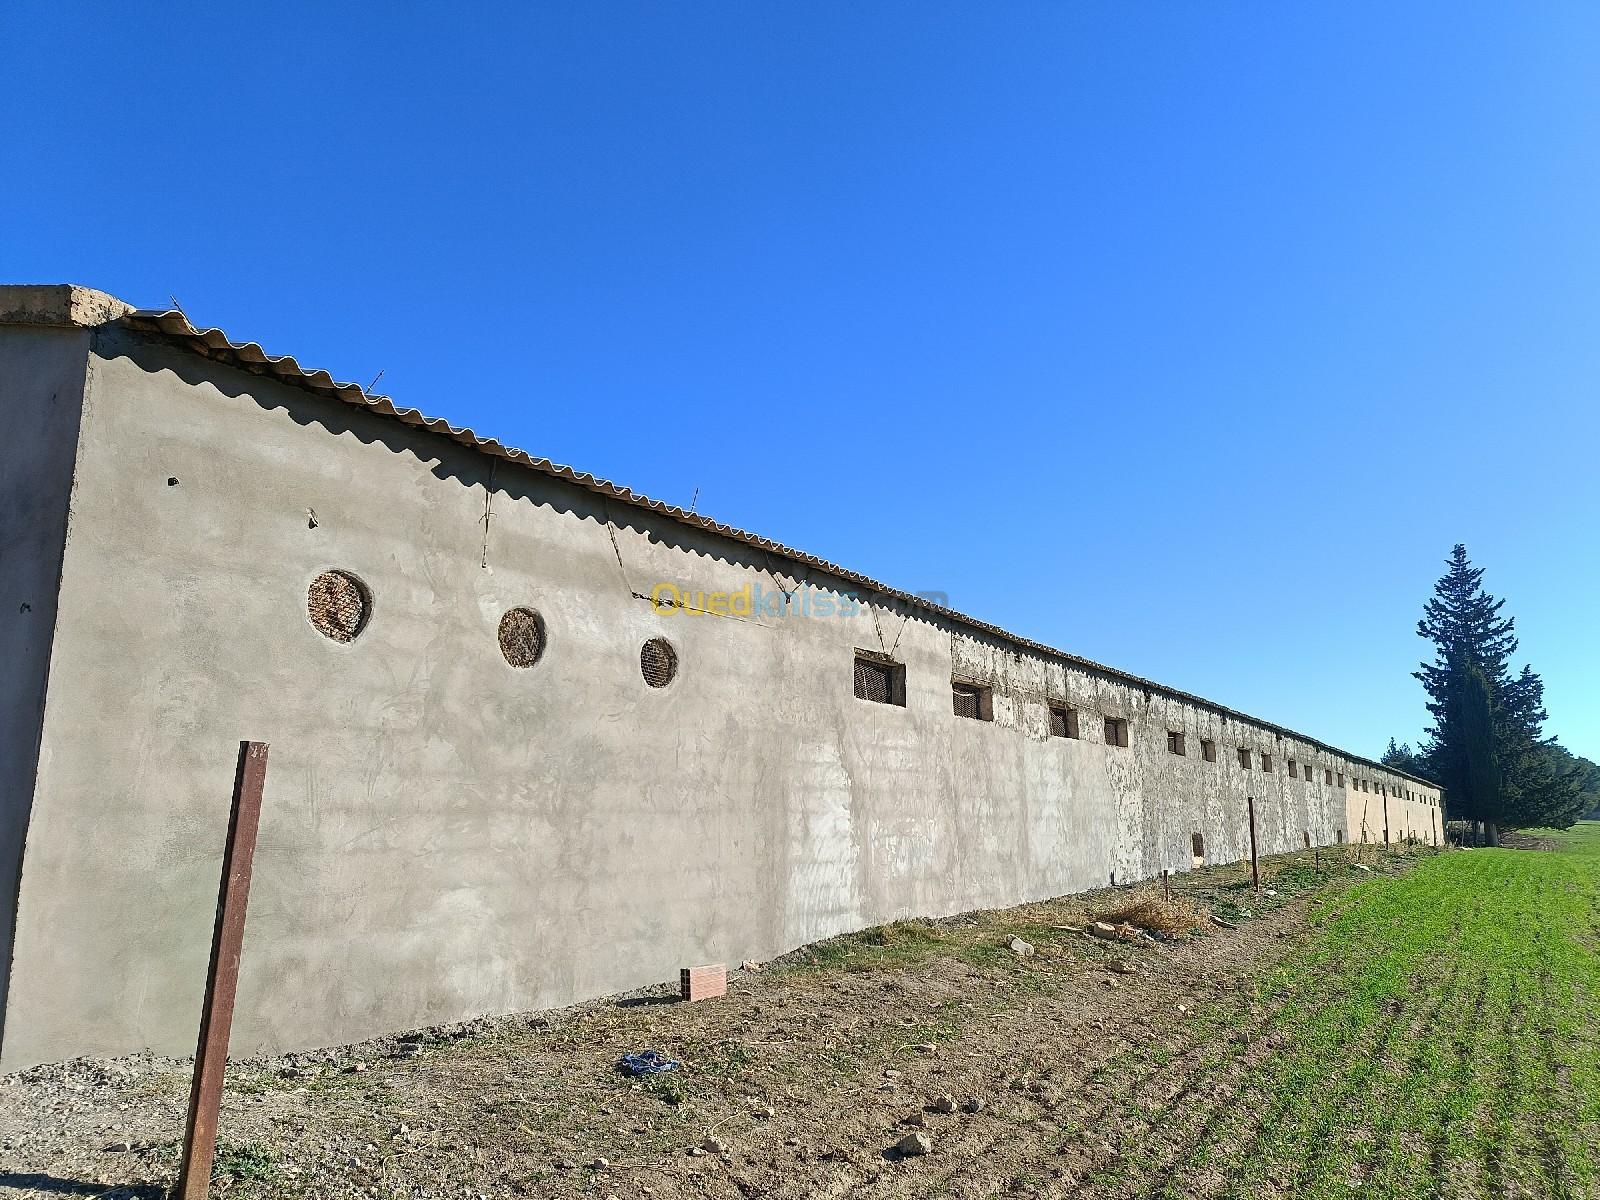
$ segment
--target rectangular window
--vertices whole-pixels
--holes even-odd
[[[1271,773],[1273,769],[1271,756],[1264,752],[1260,755],[1261,763],[1261,770],[1265,773]]]
[[[906,707],[905,667],[883,656],[857,649],[854,661],[854,694],[856,698],[878,703]]]
[[[956,716],[983,721],[992,721],[992,689],[976,684],[952,682],[953,711]]]
[[[1237,751],[1239,766],[1243,769],[1247,770],[1251,769],[1251,751],[1245,747],[1239,747]]]
[[[1113,746],[1126,748],[1129,744],[1128,722],[1124,719],[1111,717],[1105,717],[1104,724],[1105,743],[1109,746]]]
[[[1216,743],[1212,740],[1206,739],[1201,742],[1202,754],[1204,761],[1213,763],[1217,761],[1217,754]]]
[[[1078,739],[1080,735],[1079,730],[1078,713],[1076,709],[1063,704],[1051,703],[1049,707],[1049,733],[1051,737]]]
[[[1333,773],[1331,769],[1324,769],[1324,781],[1325,785],[1332,785],[1333,781]]]
[[[1342,789],[1346,786],[1345,776],[1344,773],[1338,773],[1337,778],[1337,786]]]
[[[1195,867],[1204,866],[1205,853],[1203,835],[1197,831],[1192,833],[1192,862]]]
[[[1287,771],[1290,778],[1292,779],[1297,777],[1299,773],[1298,764],[1296,760],[1290,759],[1287,762]]]
[[[1303,770],[1303,777],[1304,781],[1309,782],[1313,780],[1313,769],[1311,764],[1305,764]]]
[[[1167,742],[1169,753],[1181,756],[1186,756],[1186,747],[1185,734],[1180,731],[1169,731],[1167,735]]]

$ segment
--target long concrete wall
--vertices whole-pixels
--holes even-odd
[[[685,962],[765,959],[807,941],[891,919],[1018,903],[1191,867],[1195,833],[1212,863],[1247,855],[1246,796],[1255,796],[1263,853],[1352,837],[1350,791],[1323,782],[1325,767],[1352,779],[1380,773],[1223,713],[891,603],[853,603],[842,581],[303,390],[108,327],[97,331],[38,781],[25,858],[4,1045],[5,1069],[75,1054],[193,1050],[237,740],[272,743],[233,1041],[235,1054],[325,1044],[488,1013],[540,1008],[669,978]],[[307,585],[330,567],[354,573],[372,593],[371,622],[348,646],[323,638],[306,619]],[[692,593],[790,592],[834,605],[835,615],[689,615],[648,601],[661,581]],[[522,605],[542,615],[548,644],[537,666],[512,669],[496,641],[501,614]],[[855,651],[885,653],[904,667],[904,707],[854,697]],[[671,641],[680,672],[666,689],[644,684],[639,648],[653,636]],[[990,687],[988,722],[953,715],[954,678]],[[1075,707],[1081,738],[1050,737],[1048,702]],[[1127,721],[1127,747],[1105,744],[1105,717]],[[1168,731],[1183,732],[1186,754],[1169,753]]]

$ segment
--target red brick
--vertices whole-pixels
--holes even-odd
[[[711,964],[701,966],[681,968],[680,981],[682,998],[687,1001],[696,1001],[723,996],[727,992],[726,971],[725,964]]]

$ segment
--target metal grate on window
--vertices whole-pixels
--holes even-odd
[[[858,657],[854,661],[854,693],[857,698],[885,704],[893,702],[893,673],[890,665]]]
[[[676,654],[672,647],[664,638],[653,638],[643,644],[640,654],[641,672],[648,685],[655,688],[664,688],[672,681],[676,673],[678,662]]]
[[[307,595],[307,609],[310,622],[317,631],[333,641],[345,644],[353,642],[362,631],[370,615],[370,603],[367,591],[355,577],[343,571],[329,570],[318,575],[310,584]]]
[[[1049,709],[1049,736],[1063,738],[1068,738],[1068,716],[1067,711],[1064,707],[1051,705]]]
[[[954,714],[959,717],[974,719],[980,719],[980,690],[969,685],[953,684],[952,690]]]
[[[508,664],[515,668],[530,668],[541,658],[545,643],[545,632],[542,617],[528,608],[514,608],[504,614],[499,624],[498,637],[502,653]]]

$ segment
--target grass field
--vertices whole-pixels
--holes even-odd
[[[1179,908],[1202,919],[1198,936],[1124,942],[1089,937],[1083,923],[1158,889],[1098,893],[938,922],[903,922],[821,943],[762,973],[741,977],[724,1002],[598,1002],[566,1015],[468,1032],[436,1031],[414,1055],[380,1043],[287,1062],[239,1063],[229,1073],[216,1194],[231,1197],[471,1197],[836,1198],[1286,1200],[1290,1197],[1600,1198],[1600,953],[1600,825],[1584,825],[1537,848],[1439,852],[1405,847],[1344,847],[1265,861],[1259,896],[1242,865],[1215,867],[1178,879]],[[187,1080],[181,1063],[123,1074],[91,1065],[0,1081],[0,1189],[19,1196],[77,1194],[155,1200],[174,1169]],[[648,1045],[683,1061],[680,1072],[640,1085],[615,1071],[618,1054]],[[930,1152],[907,1158],[895,1150],[910,1128],[927,1135]],[[1037,947],[1031,956],[1009,949],[1015,935]]]
[[[1260,981],[1257,1000],[1269,1013],[1261,1035],[1274,1050],[1252,1063],[1226,1108],[1207,1115],[1205,1137],[1149,1191],[1159,1195],[1346,1197],[1491,1196],[1600,1197],[1600,1016],[1600,957],[1600,826],[1586,823],[1568,834],[1550,834],[1555,851],[1473,851],[1429,857],[1405,876],[1362,883],[1319,901],[1308,912],[1313,935]],[[1217,1054],[1218,1070],[1237,1061],[1237,1042]],[[1132,1170],[1119,1182],[1142,1192]],[[1228,1029],[1214,1034],[1225,1048]]]

